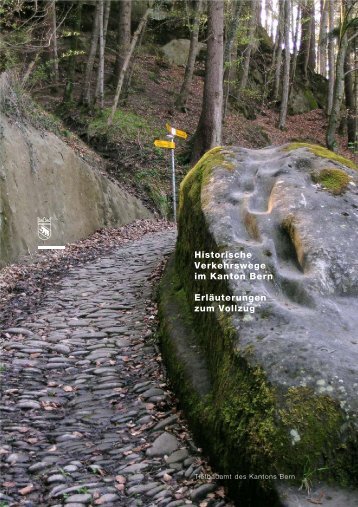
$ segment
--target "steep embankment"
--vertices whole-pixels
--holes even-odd
[[[57,136],[49,132],[41,132],[19,118],[11,119],[0,113],[0,255],[0,265],[12,261],[22,255],[35,251],[41,242],[38,236],[38,218],[50,217],[52,224],[52,235],[49,244],[62,245],[85,237],[101,227],[123,225],[136,219],[150,217],[151,213],[134,197],[130,195],[109,179],[87,163]]]
[[[175,260],[169,267],[162,285],[162,343],[169,370],[195,429],[222,472],[232,476],[228,483],[237,498],[247,497],[247,505],[299,505],[298,484],[308,489],[320,479],[332,480],[343,485],[354,484],[358,476],[355,459],[357,448],[356,352],[357,300],[358,284],[356,267],[357,221],[357,175],[353,163],[317,146],[296,144],[256,151],[236,148],[217,148],[206,154],[182,182],[178,239]],[[358,494],[325,489],[322,495],[330,494],[335,500],[331,505],[354,505]]]

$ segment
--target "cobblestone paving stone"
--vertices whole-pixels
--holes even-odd
[[[147,235],[83,266],[69,269],[59,288],[48,290],[41,308],[15,328],[6,329],[2,360],[2,443],[0,447],[1,471],[0,507],[20,506],[33,507],[48,506],[83,507],[92,505],[119,506],[181,506],[190,504],[219,507],[231,505],[222,495],[220,486],[208,480],[197,480],[195,475],[208,471],[175,408],[172,397],[166,386],[157,346],[151,337],[150,324],[153,318],[152,287],[152,274],[164,256],[173,249],[176,234],[172,230]]]

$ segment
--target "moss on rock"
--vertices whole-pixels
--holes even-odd
[[[302,148],[306,148],[312,153],[317,156],[328,159],[356,170],[358,169],[357,165],[352,161],[346,158],[331,151],[326,148],[319,145],[307,143],[295,142],[288,145],[284,147],[284,150],[289,151],[298,149]]]
[[[201,445],[212,458],[219,473],[232,475],[233,479],[227,484],[236,499],[245,498],[248,506],[261,504],[278,505],[275,479],[235,480],[234,474],[271,476],[288,475],[299,485],[304,480],[308,462],[311,470],[317,471],[316,477],[337,481],[342,484],[351,484],[356,482],[356,469],[352,465],[358,442],[346,442],[346,451],[342,447],[345,419],[339,404],[329,397],[316,394],[308,388],[302,387],[281,388],[270,383],[264,370],[255,360],[254,351],[240,347],[240,336],[229,315],[220,313],[214,302],[215,312],[193,313],[193,293],[230,294],[230,288],[226,281],[194,280],[193,252],[197,250],[220,251],[205,217],[206,204],[203,190],[208,182],[214,168],[231,169],[231,160],[224,148],[216,148],[206,154],[183,180],[180,191],[180,209],[178,239],[174,262],[166,273],[166,290],[162,288],[161,303],[162,328],[161,335],[163,353],[174,387],[183,403]],[[174,346],[176,327],[168,324],[169,318],[164,309],[174,301],[171,314],[184,317],[190,330],[194,329],[197,346],[201,351],[206,363],[211,385],[210,393],[203,397],[198,397],[189,375],[181,365],[181,358]]]
[[[330,192],[335,195],[340,195],[344,193],[347,188],[350,181],[350,178],[348,174],[342,170],[338,169],[330,168],[326,168],[317,173],[312,173],[312,179],[315,183],[319,183],[321,185]]]

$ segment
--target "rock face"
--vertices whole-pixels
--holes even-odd
[[[286,474],[297,485],[304,480],[308,462],[316,480],[330,478],[342,484],[356,484],[358,475],[354,457],[357,451],[357,379],[358,273],[357,266],[358,216],[357,173],[353,163],[318,146],[297,144],[259,150],[232,148],[216,148],[204,156],[185,178],[181,187],[180,216],[175,265],[167,276],[167,295],[179,301],[180,308],[195,328],[197,343],[201,345],[211,380],[210,402],[204,399],[199,421],[189,404],[190,417],[213,430],[206,437],[208,449],[226,473],[272,475],[257,481],[237,481],[231,487],[252,499],[253,505],[269,491],[278,491],[273,475]],[[194,295],[237,298],[243,302],[194,302]],[[216,258],[195,258],[194,252],[213,253]],[[198,262],[213,263],[208,270],[194,265]],[[225,259],[225,266],[217,266],[228,253],[237,259]],[[253,302],[244,302],[251,297]]]
[[[190,41],[189,39],[174,39],[162,47],[162,51],[165,58],[169,64],[180,65],[186,66],[189,53]],[[206,43],[198,43],[198,54],[206,48]]]
[[[0,265],[14,260],[21,255],[37,250],[37,246],[42,243],[38,236],[38,218],[51,217],[52,235],[47,244],[60,245],[83,238],[102,227],[126,224],[138,218],[150,217],[150,213],[136,198],[130,195],[98,171],[92,168],[74,152],[71,148],[52,133],[42,133],[31,127],[9,119],[1,114],[0,121]]]

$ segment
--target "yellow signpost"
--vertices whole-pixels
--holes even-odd
[[[171,127],[167,122],[166,127],[166,128],[171,135],[179,137],[185,139],[187,139],[188,135],[185,131],[180,130],[173,127]]]
[[[159,140],[155,140],[154,143],[155,146],[161,148],[171,149],[175,149],[175,144],[173,141]]]
[[[181,130],[176,129],[173,127],[171,127],[167,122],[166,127],[169,133],[166,137],[169,139],[168,141],[164,140],[160,140],[158,139],[154,141],[154,146],[161,148],[170,149],[171,151],[172,180],[173,198],[173,209],[174,221],[176,224],[176,194],[175,171],[175,156],[174,158],[175,143],[173,140],[175,136],[185,139],[189,136],[187,133]]]

